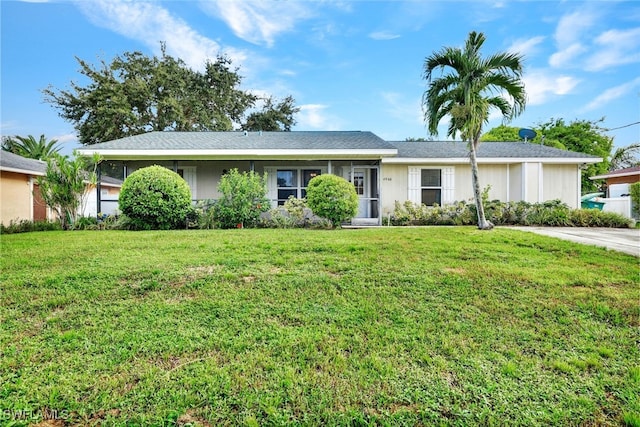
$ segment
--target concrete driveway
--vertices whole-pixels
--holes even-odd
[[[598,228],[570,227],[513,227],[514,229],[531,232],[584,244],[599,246],[640,257],[640,229]]]

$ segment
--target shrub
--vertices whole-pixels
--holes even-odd
[[[15,221],[11,220],[9,225],[0,224],[0,234],[11,234],[28,232],[39,231],[45,231],[62,230],[62,224],[58,221],[33,221],[27,220]]]
[[[78,218],[78,214],[84,210],[87,194],[87,184],[95,185],[97,177],[96,172],[98,157],[90,158],[82,156],[77,156],[72,160],[55,152],[48,160],[45,175],[37,179],[44,202],[55,211],[61,222],[62,228],[66,230],[73,227]]]
[[[570,212],[571,226],[592,227],[623,228],[633,228],[633,220],[632,220],[614,212],[601,211],[597,209],[577,209]]]
[[[610,212],[605,212],[595,209],[580,209],[572,210],[565,204],[557,200],[533,204],[522,201],[505,203],[497,201],[488,201],[485,207],[488,220],[497,225],[575,226],[586,227],[608,227],[623,228],[632,227],[633,222],[621,215]],[[415,204],[409,201],[402,204],[396,201],[394,211],[387,222],[396,225],[473,225],[475,221],[476,204],[471,203],[459,202],[443,207],[438,206],[428,207],[422,204]]]
[[[188,184],[176,173],[161,166],[155,165],[137,170],[126,178],[122,186],[119,199],[119,207],[123,214],[129,219],[131,229],[168,229],[185,228],[189,217],[193,209],[191,205],[191,194]]]
[[[311,179],[308,185],[307,192],[307,203],[309,207],[315,215],[328,219],[335,227],[339,226],[342,222],[349,220],[357,214],[359,201],[354,186],[343,178],[330,174],[323,174]]]
[[[316,216],[307,205],[305,198],[299,199],[293,196],[289,196],[283,206],[279,206],[270,210],[267,214],[261,217],[260,226],[266,228],[305,228],[328,229],[332,228],[332,224],[327,219]]]
[[[237,169],[232,169],[227,174],[223,175],[219,184],[218,189],[222,196],[215,205],[214,212],[214,217],[216,225],[221,228],[241,228],[247,226],[255,226],[259,219],[261,213],[269,210],[270,203],[266,196],[267,191],[266,180],[266,175],[262,176],[252,171],[239,173]]]
[[[636,182],[629,186],[631,200],[632,210],[632,215],[636,218],[640,218],[640,182]]]
[[[203,200],[199,200],[196,204],[194,213],[196,218],[193,225],[200,229],[211,229],[215,228],[215,205],[216,201],[212,199],[207,199]]]

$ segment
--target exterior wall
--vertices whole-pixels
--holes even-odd
[[[523,168],[522,164],[510,164],[508,168],[509,174],[509,192],[507,201],[516,201],[523,200]]]
[[[195,168],[195,191],[192,187],[192,197],[194,200],[207,199],[216,199],[220,197],[220,193],[217,190],[218,183],[224,171],[232,168],[236,168],[240,171],[246,171],[250,170],[250,161],[179,161],[175,162],[171,161],[132,161],[126,162],[127,174],[128,175],[141,168],[156,165],[160,165],[172,170],[186,168]],[[256,169],[256,172],[262,173],[261,170]]]
[[[0,175],[0,222],[6,226],[12,221],[29,220],[33,220],[33,204],[31,176],[24,174],[2,171]]]
[[[542,195],[543,185],[541,181],[542,179],[542,164],[535,162],[523,164],[523,173],[524,187],[525,191],[523,195],[523,200],[532,203],[537,203],[542,201]]]
[[[572,207],[578,207],[579,199],[579,165],[545,164],[538,162],[509,164],[479,164],[479,175],[481,190],[490,185],[489,199],[505,201],[524,201],[535,203],[558,198]],[[191,183],[193,200],[220,198],[217,187],[225,170],[236,168],[241,171],[247,171],[253,169],[260,174],[279,168],[320,168],[323,173],[330,172],[348,179],[351,169],[352,161],[300,161],[296,160],[248,161],[179,161],[136,161],[126,162],[128,174],[140,168],[156,164],[183,172],[186,180]],[[396,200],[401,203],[416,197],[415,189],[410,189],[410,170],[425,168],[441,168],[448,177],[442,181],[450,184],[448,188],[443,187],[443,203],[450,203],[454,201],[472,201],[474,197],[472,187],[470,166],[468,164],[438,165],[382,163],[380,167],[379,179],[381,216],[385,216],[393,212]],[[376,167],[377,161],[354,162],[354,166]],[[271,199],[276,185],[269,181]]]
[[[402,202],[408,200],[408,169],[407,165],[393,164],[383,164],[381,167],[381,197],[382,215],[385,217],[393,212],[395,207],[395,201]]]
[[[559,199],[566,203],[572,208],[578,208],[578,202],[579,196],[578,187],[580,183],[578,180],[578,172],[579,170],[577,165],[561,165],[545,164],[543,167],[543,201]]]
[[[484,165],[480,164],[479,168],[480,190],[483,191],[488,186],[490,186],[489,193],[489,200],[496,200],[507,201],[509,196],[509,165],[504,164],[496,165]],[[471,180],[469,177],[468,187],[471,187]],[[470,175],[470,165],[468,169]],[[470,198],[474,197],[472,194]]]
[[[479,164],[479,177],[481,190],[490,185],[489,200],[514,201],[519,201],[523,200],[532,203],[536,203],[555,199],[559,199],[573,208],[577,208],[579,197],[578,165],[549,164],[545,165],[539,162],[518,164]],[[395,201],[402,203],[412,199],[408,193],[410,169],[421,168],[442,168],[453,167],[455,172],[454,180],[453,201],[472,201],[474,197],[471,176],[471,170],[469,164],[455,165],[428,165],[382,164],[381,194],[382,198],[383,216],[393,212]]]
[[[189,184],[192,191],[192,200],[217,199],[222,196],[217,189],[220,180],[225,171],[236,168],[240,171],[249,171],[252,167],[256,173],[261,174],[280,168],[318,168],[324,173],[330,172],[346,179],[350,179],[351,166],[377,169],[378,161],[354,161],[334,160],[330,162],[325,160],[317,161],[284,160],[250,161],[246,160],[238,161],[229,160],[225,161],[131,161],[125,162],[127,175],[141,168],[153,165],[159,165],[172,170],[178,170]],[[367,218],[371,216],[377,217],[378,196],[377,191],[378,181],[376,172],[366,172],[368,177],[367,194],[362,196],[363,211]],[[268,197],[272,198],[275,206],[277,195],[277,191],[274,177],[267,181],[269,189]],[[108,202],[102,206],[102,213],[109,213],[117,208],[117,204]]]

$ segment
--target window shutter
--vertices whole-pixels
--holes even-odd
[[[442,170],[442,205],[451,204],[456,201],[454,200],[455,194],[455,167],[443,167]]]
[[[417,204],[421,204],[421,169],[416,167],[408,167],[408,190],[407,199],[412,202]]]

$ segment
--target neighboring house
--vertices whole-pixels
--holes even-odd
[[[625,194],[629,195],[629,184],[632,184],[636,182],[640,182],[640,166],[627,168],[610,172],[606,174],[590,177],[591,180],[605,180],[605,183],[607,191],[607,197],[619,197]]]
[[[632,202],[629,196],[630,192],[629,185],[640,181],[640,166],[638,166],[610,172],[606,174],[590,177],[591,180],[605,180],[606,194],[606,198],[600,198],[595,200],[604,203],[603,210],[608,211],[615,212],[630,218],[634,217],[633,215]]]
[[[37,182],[37,178],[45,175],[46,167],[46,162],[30,159],[2,150],[0,154],[0,223],[8,226],[11,221],[18,222],[23,220],[36,221],[43,221],[51,218],[51,213],[42,199]]]
[[[53,212],[46,205],[42,199],[37,182],[38,177],[45,176],[47,162],[30,159],[5,151],[0,151],[0,223],[7,225],[12,221],[16,222],[24,220],[37,221],[49,220],[54,218]],[[123,181],[108,177],[102,177],[103,197],[117,199],[122,182]],[[87,185],[89,193],[85,210],[81,214],[88,216],[95,216],[97,212],[95,208],[95,201],[97,197],[95,187]]]
[[[331,173],[341,176],[353,183],[360,200],[359,212],[353,224],[380,224],[383,216],[393,212],[395,201],[403,202],[407,200],[432,205],[472,199],[471,174],[466,143],[458,142],[388,142],[369,132],[356,131],[278,132],[238,132],[153,132],[88,146],[78,151],[86,155],[99,154],[104,160],[121,163],[125,176],[137,169],[154,164],[162,165],[179,173],[189,184],[194,200],[220,198],[217,187],[222,175],[231,168],[267,174],[268,195],[274,206],[282,204],[289,196],[304,197],[309,180],[320,174]],[[480,146],[478,158],[481,185],[490,187],[489,198],[507,201],[539,202],[558,198],[572,207],[580,207],[581,166],[588,163],[599,163],[602,158],[521,142],[506,143],[485,143]]]

